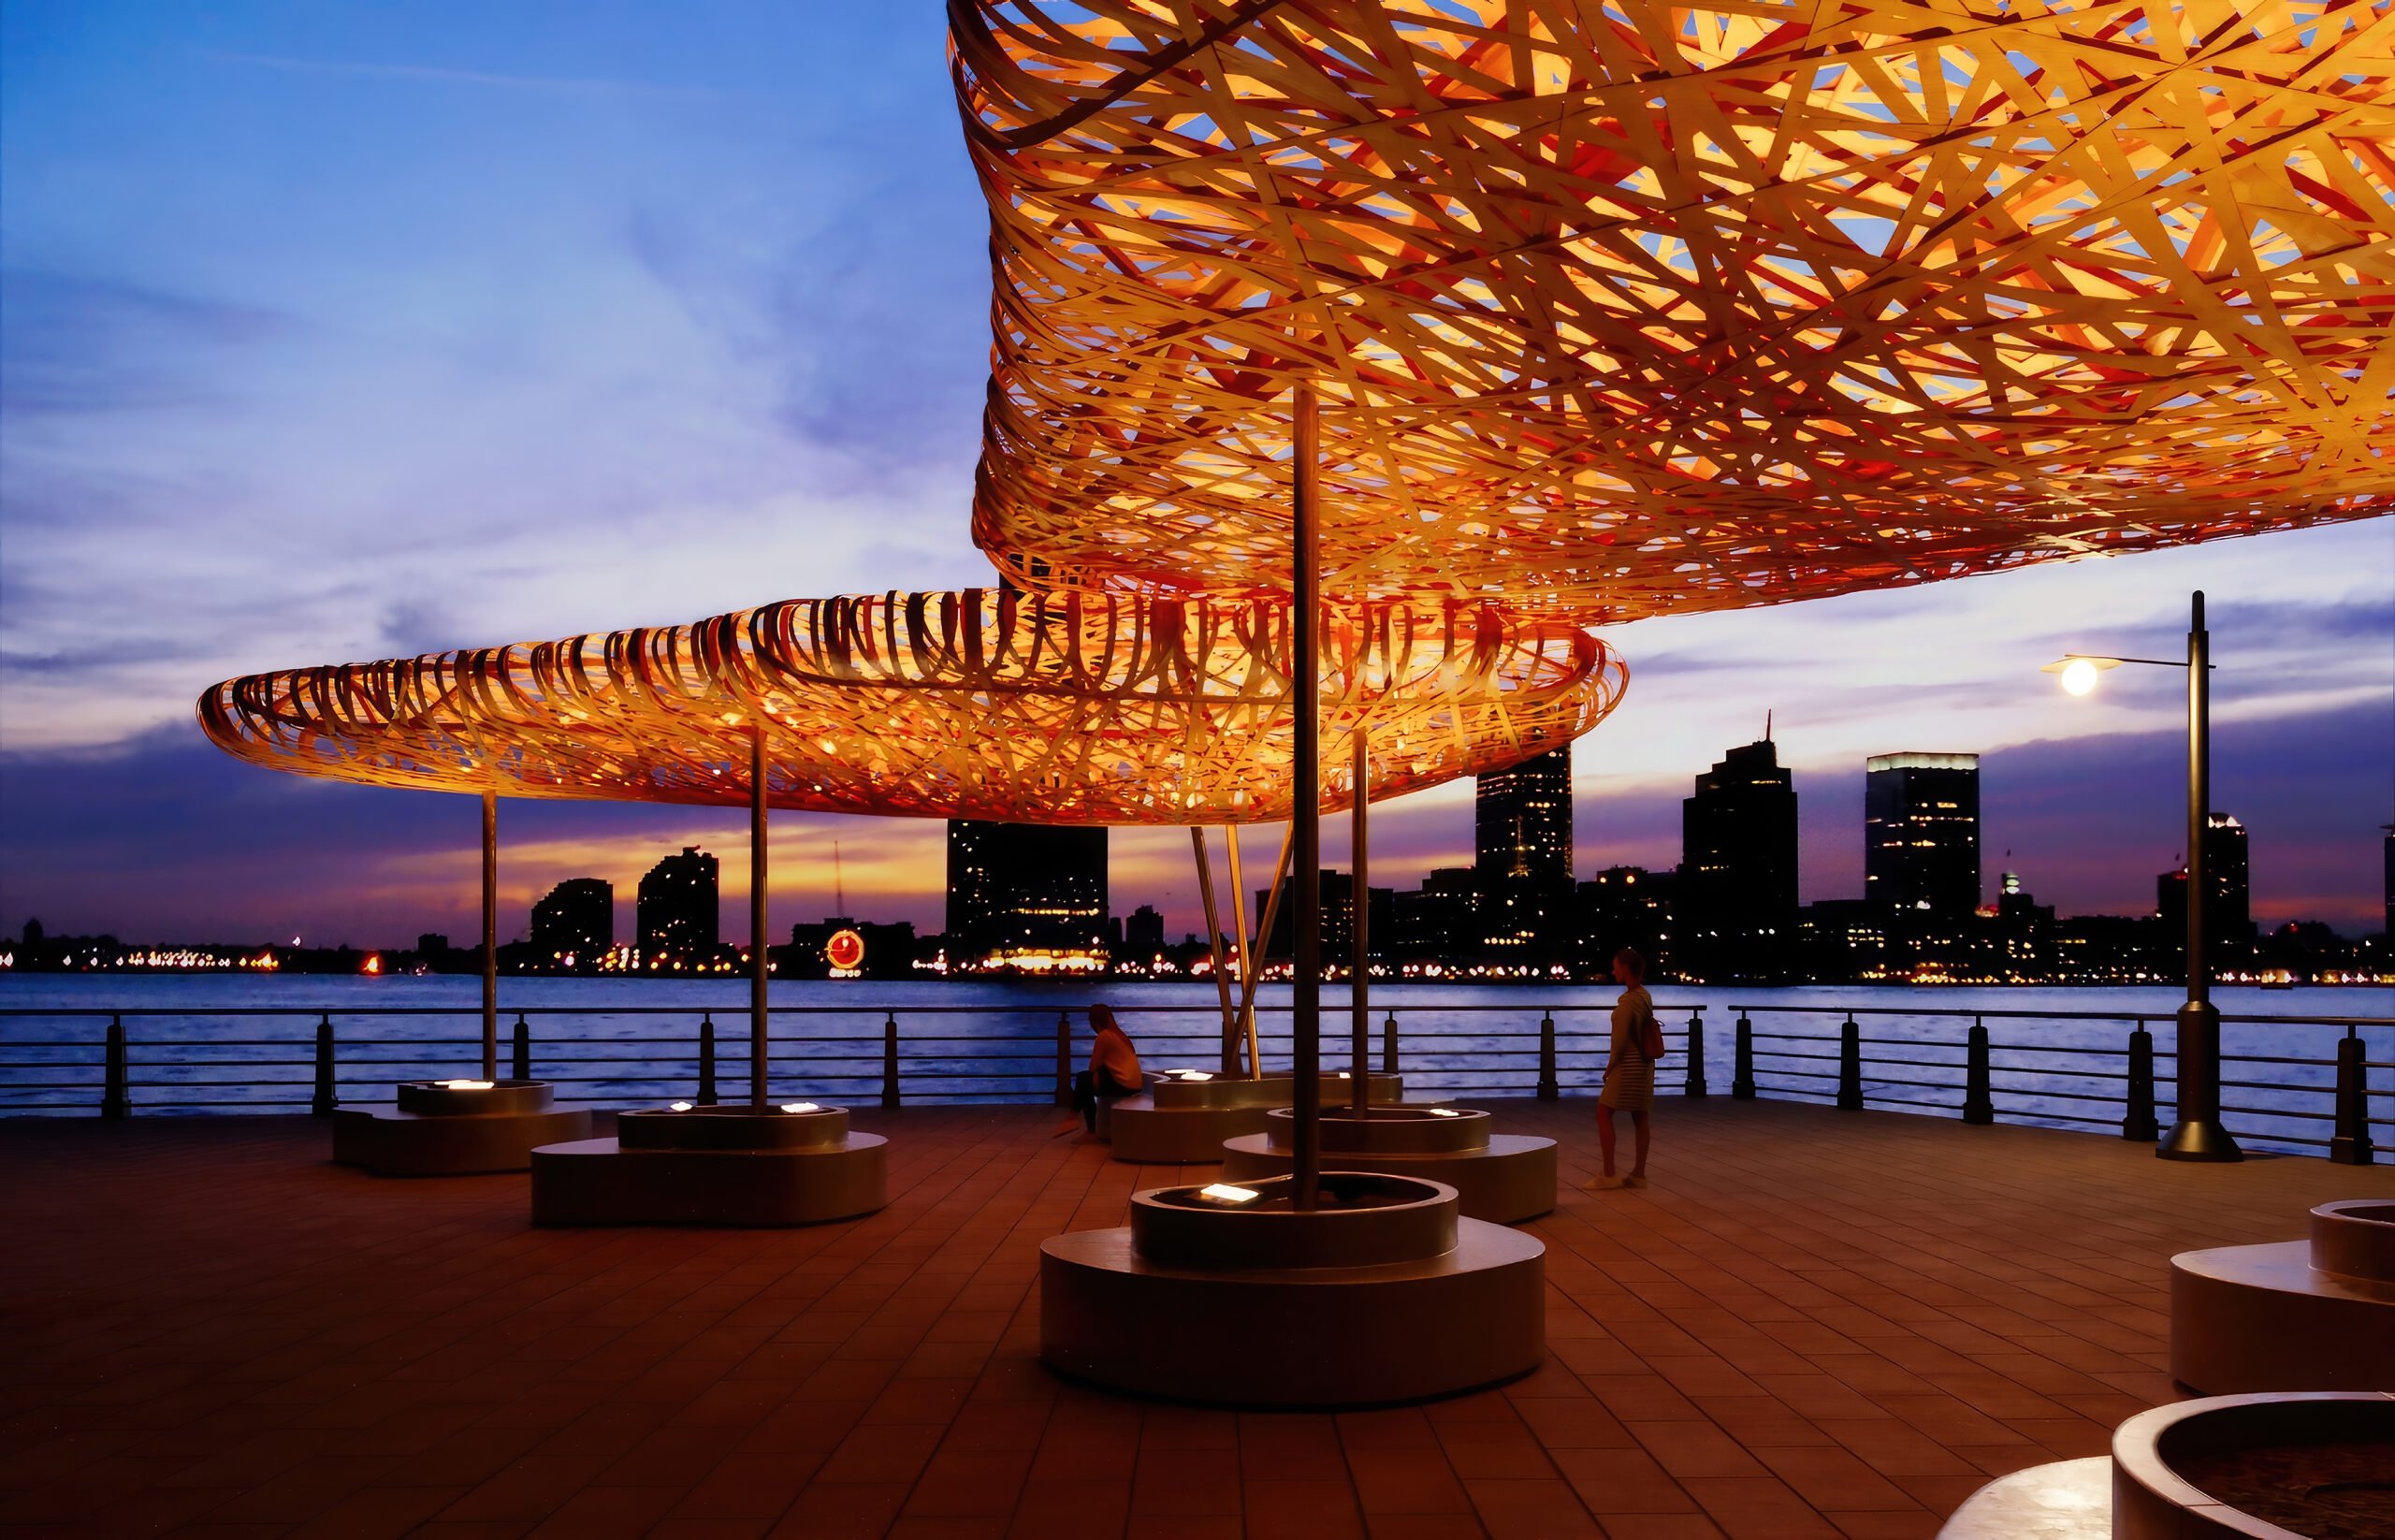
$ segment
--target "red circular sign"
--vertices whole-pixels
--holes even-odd
[[[833,967],[844,970],[854,970],[862,965],[865,950],[864,940],[857,931],[845,928],[835,933],[825,946],[825,957]]]

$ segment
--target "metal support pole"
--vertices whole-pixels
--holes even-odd
[[[492,790],[482,793],[481,823],[482,844],[481,882],[482,907],[482,945],[483,1080],[497,1080],[498,1048],[496,938],[497,925],[497,794]]]
[[[1239,1011],[1242,1024],[1252,1078],[1262,1078],[1260,1050],[1255,1014],[1255,1001],[1260,986],[1265,950],[1275,925],[1287,881],[1294,832],[1282,844],[1252,949],[1243,942],[1241,952],[1243,977]]]
[[[1858,1024],[1850,1016],[1842,1024],[1840,1034],[1840,1068],[1836,1104],[1839,1110],[1861,1111],[1865,1106],[1861,1082],[1861,1059]]]
[[[1706,1036],[1700,1006],[1692,1009],[1687,1030],[1687,1064],[1684,1096],[1689,1098],[1705,1098],[1710,1094],[1706,1075],[1705,1043]]]
[[[2354,1026],[2348,1024],[2345,1037],[2337,1044],[2333,1135],[2329,1157],[2335,1163],[2360,1166],[2374,1164],[2374,1147],[2368,1128],[2365,1048]]]
[[[1290,647],[1294,721],[1291,843],[1297,874],[1293,924],[1292,1035],[1295,1081],[1291,1198],[1294,1210],[1306,1213],[1317,1207],[1320,1169],[1319,1128],[1320,1095],[1319,1015],[1320,972],[1320,650],[1318,643],[1319,520],[1317,400],[1314,385],[1304,382],[1296,386],[1294,405],[1294,534]]]
[[[335,1074],[335,1048],[334,1030],[328,1015],[321,1016],[315,1034],[313,1074],[314,1080],[310,1115],[320,1117],[331,1115],[337,1107]]]
[[[1735,1099],[1755,1099],[1758,1094],[1754,1075],[1752,1031],[1749,1016],[1743,1010],[1735,1025],[1734,1072],[1731,1095]]]
[[[1381,1072],[1388,1077],[1399,1074],[1399,1046],[1397,1019],[1392,1011],[1386,1014],[1383,1026],[1383,1038]]]
[[[1992,1097],[1991,1051],[1990,1036],[1981,1019],[1976,1018],[1967,1032],[1966,1085],[1960,1120],[1968,1125],[1991,1125],[1996,1121]]]
[[[1369,734],[1359,723],[1352,737],[1351,897],[1353,954],[1351,975],[1351,1066],[1353,1115],[1360,1120],[1368,1116],[1370,1071],[1369,969]]]
[[[1541,1100],[1555,1100],[1560,1098],[1560,1080],[1558,1063],[1556,1025],[1550,1011],[1544,1011],[1539,1026],[1539,1065],[1535,1097]]]
[[[1252,1006],[1257,981],[1257,961],[1247,932],[1243,871],[1237,826],[1227,825],[1225,829],[1233,924],[1233,943],[1241,993],[1234,1030],[1240,1033],[1246,1046],[1248,1078],[1261,1078],[1260,1055],[1256,1045]],[[1268,934],[1270,922],[1269,907],[1264,922]],[[1256,946],[1260,948],[1269,936],[1258,937]],[[1274,885],[1277,895],[1277,876]]]
[[[107,1029],[104,1052],[104,1082],[100,1114],[104,1119],[128,1118],[130,1111],[127,1041],[121,1016],[113,1016]]]
[[[1228,978],[1225,970],[1225,954],[1210,862],[1203,826],[1193,826],[1190,831],[1212,964],[1222,1019],[1220,1072],[1227,1077],[1237,1073],[1241,1050]]]
[[[2205,923],[2210,880],[2206,849],[2209,810],[2209,641],[2202,591],[2192,594],[2188,653],[2187,876],[2185,903],[2188,997],[2176,1015],[2178,1093],[2174,1125],[2156,1150],[2162,1159],[2227,1163],[2243,1159],[2241,1151],[2219,1119],[2220,1019],[2211,1000]]]
[[[521,1011],[513,1026],[512,1037],[512,1076],[517,1081],[531,1079],[529,1025]]]
[[[1055,1082],[1052,1094],[1053,1105],[1069,1106],[1073,1100],[1071,1025],[1068,1012],[1060,1010],[1055,1026]]]
[[[750,1016],[750,1107],[762,1111],[767,1102],[770,1024],[768,1000],[769,938],[767,934],[769,865],[767,836],[767,792],[762,723],[752,726],[750,736],[750,925],[751,948]]]
[[[718,1102],[716,1030],[709,1012],[704,1017],[700,1028],[699,1076],[696,1101],[702,1105],[713,1105]]]
[[[895,1110],[901,1105],[899,1071],[898,1028],[893,1012],[887,1011],[883,1033],[883,1078],[880,1101],[882,1108]]]
[[[2124,1139],[2151,1143],[2159,1138],[2159,1126],[2156,1111],[2153,1036],[2141,1020],[2137,1023],[2129,1038],[2126,1070],[2126,1099],[2121,1135]]]

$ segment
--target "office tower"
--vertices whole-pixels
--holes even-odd
[[[1676,874],[1633,866],[1612,866],[1577,884],[1575,966],[1583,976],[1605,979],[1613,956],[1625,948],[1636,950],[1647,960],[1650,979],[1663,972],[1670,940]]]
[[[1683,800],[1683,843],[1674,921],[1674,968],[1684,979],[1715,983],[1776,981],[1786,977],[1793,961],[1798,884],[1798,803],[1791,772],[1778,764],[1775,743],[1768,739],[1727,749],[1721,761],[1695,779],[1693,794]]]
[[[1391,937],[1374,950],[1394,956],[1401,963],[1451,966],[1468,961],[1478,946],[1474,918],[1477,901],[1476,876],[1473,868],[1455,867],[1431,870],[1420,887],[1393,894]]]
[[[718,866],[717,857],[688,846],[679,854],[663,859],[643,877],[637,890],[636,914],[640,953],[645,966],[661,959],[691,962],[711,960],[718,945]]]
[[[2211,811],[2206,818],[2205,860],[2208,891],[2203,917],[2208,967],[2214,973],[2243,970],[2254,958],[2254,934],[2250,909],[2250,862],[2247,832],[2234,816]],[[2165,932],[2164,945],[2177,968],[2185,966],[2187,867],[2184,865],[2156,877],[2156,911]]]
[[[546,966],[572,957],[575,966],[593,967],[614,944],[613,884],[601,879],[587,878],[563,880],[533,905],[531,912],[531,948],[540,966]]]
[[[2395,950],[2395,825],[2389,825],[2383,838],[2383,879],[2384,927],[2389,948]]]
[[[951,966],[973,966],[993,961],[1038,968],[1063,959],[1101,958],[1108,951],[1108,836],[1104,827],[1054,827],[951,819],[947,836],[947,932]]]
[[[1125,951],[1129,956],[1147,960],[1163,950],[1165,943],[1165,930],[1163,917],[1153,906],[1141,905],[1136,908],[1125,923]]]
[[[1502,771],[1479,776],[1475,787],[1474,861],[1480,942],[1491,963],[1535,966],[1560,961],[1569,938],[1573,869],[1571,754],[1568,742]]]
[[[1866,763],[1865,812],[1865,899],[1888,917],[1891,961],[1898,974],[1964,966],[1968,960],[1980,894],[1980,811],[1977,755],[1909,752],[1871,757]]]

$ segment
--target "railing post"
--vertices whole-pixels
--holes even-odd
[[[321,1018],[315,1033],[313,1073],[314,1077],[313,1093],[311,1105],[311,1115],[320,1117],[330,1116],[336,1108],[334,1029],[327,1014]]]
[[[899,1076],[898,1027],[893,1011],[886,1011],[883,1034],[883,1076],[880,1102],[883,1109],[897,1109],[901,1103]]]
[[[1702,1006],[1692,1008],[1687,1030],[1687,1068],[1683,1095],[1689,1098],[1705,1098],[1709,1094],[1705,1059],[1705,1029],[1701,1014]]]
[[[1055,1082],[1052,1094],[1053,1104],[1061,1107],[1072,1104],[1071,1034],[1069,1012],[1060,1010],[1055,1027]]]
[[[1382,1074],[1393,1076],[1399,1073],[1398,1022],[1392,1010],[1386,1017],[1383,1026],[1383,1037],[1380,1070]]]
[[[2138,1021],[2129,1038],[2126,1074],[2126,1100],[2121,1136],[2126,1140],[2150,1143],[2159,1140],[2160,1131],[2155,1105],[2154,1039],[2142,1020]]]
[[[2332,1162],[2359,1166],[2374,1164],[2374,1148],[2369,1133],[2364,1045],[2350,1024],[2337,1046],[2334,1131],[2329,1155]]]
[[[1861,1054],[1858,1024],[1851,1014],[1841,1025],[1839,1076],[1836,1105],[1841,1111],[1861,1111],[1865,1106],[1861,1080]]]
[[[106,1033],[104,1083],[100,1115],[104,1118],[126,1118],[130,1111],[128,1079],[127,1046],[121,1016],[113,1016]]]
[[[709,1012],[703,1016],[700,1031],[697,1102],[702,1105],[718,1104],[716,1029]]]
[[[520,1010],[513,1027],[512,1054],[512,1077],[519,1082],[531,1079],[529,1026],[523,1014]]]
[[[1560,1090],[1557,1064],[1556,1026],[1550,1011],[1543,1012],[1540,1027],[1539,1069],[1536,1096],[1539,1100],[1555,1100],[1560,1098]]]
[[[1981,1018],[1975,1018],[1967,1035],[1966,1086],[1960,1120],[1967,1125],[1991,1125],[1996,1121],[1992,1095],[1990,1037]]]
[[[1731,1094],[1735,1099],[1755,1099],[1758,1094],[1754,1079],[1752,1031],[1749,1016],[1742,1010],[1735,1027],[1734,1076]]]

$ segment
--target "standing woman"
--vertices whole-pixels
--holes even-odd
[[[1647,962],[1635,950],[1626,948],[1618,952],[1611,966],[1616,981],[1626,987],[1612,1013],[1611,1046],[1595,1114],[1603,1166],[1602,1174],[1588,1184],[1592,1189],[1645,1186],[1654,1087],[1653,1039],[1660,1036],[1650,997],[1643,982]],[[1634,1161],[1627,1176],[1616,1175],[1617,1135],[1614,1119],[1617,1111],[1630,1113],[1634,1130]]]

